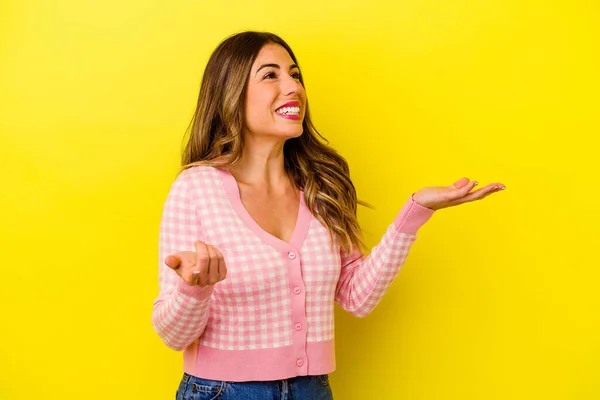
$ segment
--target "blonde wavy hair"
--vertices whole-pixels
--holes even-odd
[[[277,35],[266,32],[247,31],[227,37],[213,52],[207,64],[202,80],[197,106],[191,122],[186,132],[187,141],[182,154],[182,170],[199,165],[226,168],[236,167],[242,156],[247,84],[252,65],[263,46],[270,43],[281,45],[287,50],[295,64],[299,65],[295,56],[289,45]],[[304,201],[316,218],[327,228],[332,244],[336,237],[342,249],[349,252],[355,249],[363,250],[365,246],[357,218],[357,204],[369,205],[358,200],[355,188],[350,178],[348,164],[344,158],[328,145],[328,141],[320,134],[312,123],[307,101],[302,134],[298,137],[287,140],[284,145],[284,167],[296,186],[304,191]],[[300,74],[300,83],[305,84]]]

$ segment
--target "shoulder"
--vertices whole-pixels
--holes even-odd
[[[174,186],[183,187],[185,190],[194,195],[202,195],[204,196],[214,194],[216,189],[221,188],[221,180],[220,175],[222,172],[216,168],[208,166],[194,166],[181,171],[173,184]]]
[[[176,180],[182,180],[190,184],[195,182],[210,181],[215,180],[219,178],[218,174],[220,173],[218,169],[213,167],[207,166],[194,166],[184,170],[180,172]]]

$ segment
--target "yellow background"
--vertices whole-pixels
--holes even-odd
[[[76,1],[4,0],[0,6],[0,257],[0,399],[172,399],[181,376],[181,355],[165,347],[151,327],[152,302],[157,294],[157,237],[162,205],[178,167],[182,138],[194,108],[202,72],[212,50],[227,35],[246,29],[273,30],[289,42],[300,60],[316,125],[349,162],[360,197],[377,207],[359,212],[369,246],[375,244],[411,191],[430,185],[448,185],[464,175],[485,184],[498,180],[508,189],[479,202],[439,211],[423,228],[400,275],[378,308],[367,319],[356,319],[337,309],[336,324],[338,370],[330,376],[336,399],[600,399],[600,318],[598,226],[599,40],[600,9],[595,1],[441,0],[366,2],[309,0],[300,2]]]

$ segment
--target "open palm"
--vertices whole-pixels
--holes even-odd
[[[471,181],[467,178],[463,178],[448,186],[438,186],[426,187],[413,194],[413,200],[422,206],[435,210],[458,205],[476,200],[480,200],[490,195],[506,188],[502,183],[493,183],[472,192],[470,191],[479,183],[476,181]]]

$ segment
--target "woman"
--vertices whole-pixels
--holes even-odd
[[[182,162],[183,170],[175,180],[167,198],[161,222],[159,254],[159,297],[154,301],[153,326],[167,346],[184,352],[184,373],[176,399],[333,399],[327,375],[335,369],[333,307],[335,301],[353,315],[364,317],[375,307],[403,264],[417,232],[436,210],[483,198],[505,187],[499,182],[471,192],[477,183],[464,178],[447,187],[427,187],[411,195],[383,237],[367,257],[361,252],[364,247],[356,215],[358,201],[346,161],[320,140],[310,118],[303,79],[293,52],[281,38],[270,33],[244,32],[224,40],[213,53],[204,72],[199,99]]]

